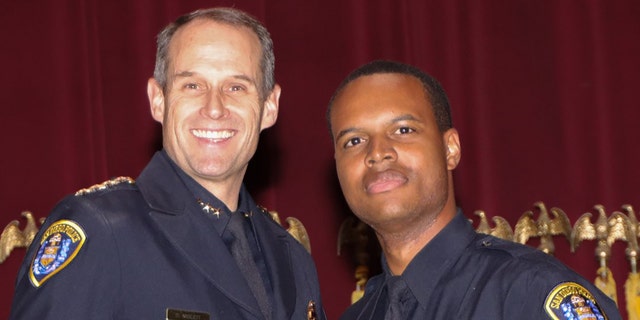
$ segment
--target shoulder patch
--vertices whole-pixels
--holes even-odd
[[[545,300],[544,307],[548,315],[553,319],[557,320],[582,319],[604,320],[608,319],[598,305],[593,295],[587,289],[575,282],[563,282],[554,287]]]
[[[135,180],[129,177],[125,177],[121,176],[121,177],[114,178],[98,184],[96,184],[90,187],[78,190],[75,194],[75,196],[79,196],[89,194],[100,190],[104,190],[110,187],[118,185],[123,183],[134,184]]]
[[[86,236],[82,228],[76,222],[69,220],[60,220],[50,225],[42,235],[39,248],[30,266],[29,275],[31,282],[35,287],[39,287],[47,280],[64,268],[72,261],[80,250],[86,240]]]

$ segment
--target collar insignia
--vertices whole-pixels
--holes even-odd
[[[203,211],[204,212],[208,214],[210,213],[216,216],[216,218],[219,218],[220,214],[220,209],[216,208],[212,206],[208,203],[204,202],[200,199],[197,199],[198,204],[200,205]]]

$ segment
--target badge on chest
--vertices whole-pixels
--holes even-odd
[[[209,320],[210,318],[209,314],[201,312],[182,310],[166,308],[166,320]]]

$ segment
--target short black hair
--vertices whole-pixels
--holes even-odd
[[[347,85],[353,81],[363,76],[378,74],[389,73],[405,74],[417,78],[421,82],[430,101],[439,130],[443,133],[447,130],[453,127],[451,113],[448,98],[444,90],[438,81],[432,76],[414,66],[395,61],[383,60],[376,60],[363,65],[353,71],[343,80],[334,93],[329,102],[326,115],[328,127],[332,136],[331,112],[334,101]]]

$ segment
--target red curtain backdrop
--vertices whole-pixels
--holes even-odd
[[[563,209],[572,222],[599,203],[611,213],[627,203],[640,208],[638,130],[636,125],[640,116],[637,94],[640,88],[640,1],[548,0],[425,1],[421,0],[229,1],[115,0],[0,1],[1,70],[0,75],[0,141],[3,151],[0,162],[0,227],[19,217],[23,209],[43,218],[64,195],[115,176],[136,176],[160,145],[159,126],[150,118],[145,84],[153,69],[156,32],[179,15],[195,9],[217,5],[233,6],[250,12],[266,24],[275,42],[277,81],[282,85],[281,110],[277,125],[263,134],[261,145],[248,173],[249,184],[259,202],[284,217],[295,216],[305,224],[311,239],[313,257],[317,263],[326,310],[331,319],[336,319],[349,302],[354,285],[352,258],[335,254],[340,223],[351,214],[343,202],[335,174],[333,150],[324,120],[325,105],[339,81],[354,68],[375,58],[395,59],[414,64],[436,76],[448,92],[462,144],[462,163],[455,173],[458,202],[470,219],[477,208],[506,218],[512,224],[538,200]],[[583,242],[576,254],[570,254],[566,240],[556,237],[557,256],[588,278],[594,278],[597,265],[592,244]],[[18,266],[25,250],[15,250],[0,267],[0,318],[7,318]],[[623,301],[622,286],[629,268],[624,255],[625,244],[615,243],[612,265],[618,284],[618,296]]]

